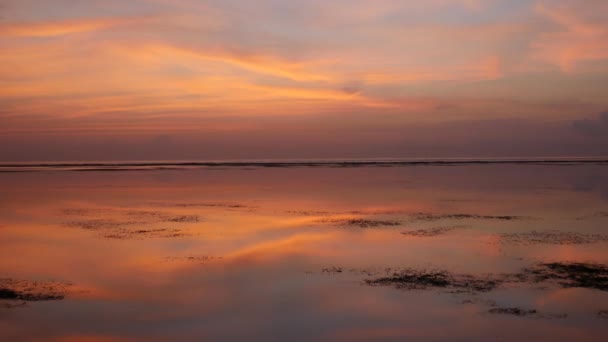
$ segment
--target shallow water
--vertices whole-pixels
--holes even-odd
[[[362,167],[268,167],[253,165],[170,170],[68,171],[7,172],[0,174],[0,287],[9,290],[0,301],[0,340],[120,340],[407,340],[488,340],[537,339],[601,341],[608,332],[608,295],[603,274],[595,287],[563,279],[540,280],[525,274],[528,269],[551,263],[580,263],[602,267],[608,264],[608,164],[580,163],[558,164],[367,165]],[[496,280],[496,286],[481,290],[450,280],[461,279]],[[437,286],[419,281],[435,271],[448,276],[447,286]],[[405,274],[416,274],[412,283],[373,282]]]

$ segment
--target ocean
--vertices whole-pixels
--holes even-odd
[[[572,340],[601,341],[608,331],[608,159],[594,158],[499,159],[265,160],[238,161],[1,163],[0,172],[0,340],[121,340],[381,340]]]

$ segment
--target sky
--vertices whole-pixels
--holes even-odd
[[[369,0],[257,0],[0,0],[0,161],[137,160],[211,160],[275,158],[386,158],[608,156],[608,1],[602,0]]]

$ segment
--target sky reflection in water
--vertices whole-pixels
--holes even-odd
[[[364,280],[390,276],[404,269],[445,271],[476,276],[515,274],[532,265],[550,262],[577,262],[608,264],[608,165],[480,165],[337,168],[229,168],[218,170],[168,170],[117,172],[65,172],[5,173],[0,175],[0,278],[23,281],[34,288],[51,281],[63,284],[64,300],[38,301],[0,300],[0,340],[89,340],[93,341],[237,339],[272,340],[401,340],[405,338],[432,340],[474,340],[526,338],[600,340],[608,331],[604,311],[608,309],[608,292],[580,287],[565,288],[554,282],[507,282],[486,293],[431,287],[414,290],[385,286],[369,286]],[[530,316],[490,313],[496,309],[537,310]]]

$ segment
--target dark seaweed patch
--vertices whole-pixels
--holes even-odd
[[[129,229],[119,229],[107,232],[103,232],[101,235],[102,237],[110,239],[133,239],[156,238],[174,238],[188,236],[190,235],[178,229],[162,228],[156,229],[137,229],[133,230]]]
[[[360,210],[338,211],[309,210],[289,210],[283,212],[286,214],[308,216],[320,216],[343,215],[371,215],[390,215],[407,214],[408,212],[401,210]]]
[[[64,294],[45,293],[41,293],[25,292],[4,288],[0,288],[0,299],[16,300],[27,301],[40,301],[59,300],[64,299]]]
[[[106,208],[66,208],[62,210],[61,209],[61,213],[68,216],[91,216],[103,214],[114,211],[112,210],[114,209]]]
[[[477,277],[465,274],[464,275],[454,274],[444,270],[427,270],[405,269],[401,271],[393,273],[393,275],[374,279],[366,279],[365,283],[372,286],[391,286],[400,289],[414,290],[432,288],[441,288],[450,289],[456,292],[488,292],[494,289],[500,285],[503,281],[498,278],[494,279],[489,276],[485,277]]]
[[[408,212],[401,210],[353,210],[348,212],[347,213],[347,214],[358,215],[393,215],[404,214]]]
[[[344,270],[340,267],[339,267],[331,266],[333,267],[323,268],[321,272],[327,274],[331,274],[342,273],[343,271]]]
[[[488,311],[489,313],[494,314],[505,314],[519,316],[521,317],[533,315],[537,315],[537,310],[533,309],[528,310],[514,307],[511,307],[507,308],[493,308]]]
[[[224,202],[206,202],[204,203],[182,203],[164,204],[165,206],[169,206],[185,208],[196,207],[208,207],[216,208],[239,209],[252,209],[256,207],[238,203]]]
[[[399,226],[401,223],[397,221],[385,220],[360,219],[351,219],[344,221],[344,223],[349,226],[358,226],[362,228],[374,227],[387,226]]]
[[[172,228],[157,228],[143,229],[138,227],[147,224],[146,222],[126,221],[120,221],[99,219],[97,220],[92,220],[72,222],[68,223],[68,226],[95,231],[102,237],[110,239],[133,239],[156,238],[174,238],[178,237],[189,236],[189,234],[180,229]],[[177,218],[181,220],[183,218],[179,217]]]
[[[459,213],[457,214],[442,214],[420,213],[414,213],[409,215],[410,219],[416,221],[433,221],[445,219],[455,219],[453,220],[462,219],[489,220],[497,220],[506,221],[524,219],[524,217],[507,215],[495,216],[488,215],[466,214]]]
[[[603,291],[608,291],[608,267],[605,265],[589,263],[542,263],[526,269],[520,276],[522,280],[529,280],[535,282],[555,281],[561,286],[565,288],[578,287],[595,289]]]
[[[177,216],[168,218],[167,219],[168,222],[185,223],[194,223],[199,222],[199,217],[195,215],[185,215],[181,216]]]
[[[577,287],[608,291],[608,266],[588,263],[542,263],[527,268],[518,273],[481,276],[476,276],[465,274],[456,274],[443,270],[420,270],[408,268],[388,276],[365,280],[366,284],[377,286],[393,286],[400,289],[414,289],[443,288],[450,289],[456,292],[489,292],[506,283],[532,283],[555,282],[562,287],[566,288]]]
[[[447,219],[458,220],[470,219],[471,220],[493,220],[508,221],[513,220],[528,219],[528,217],[508,215],[484,215],[460,213],[450,214],[442,214],[424,213],[420,212],[416,213],[412,213],[408,211],[396,209],[390,210],[353,210],[341,212],[334,212],[310,210],[294,210],[286,211],[287,214],[294,214],[306,216],[318,216],[341,215],[406,215],[410,221],[435,221]],[[327,221],[344,221],[349,219],[334,219],[328,218]]]
[[[136,217],[140,219],[146,219],[153,222],[165,222],[188,223],[195,223],[200,221],[199,216],[195,215],[183,215],[175,216],[169,215],[165,213],[153,211],[132,211],[127,211],[127,215],[132,217]]]
[[[117,219],[94,218],[83,220],[67,222],[66,226],[95,231],[102,237],[112,239],[132,239],[155,238],[172,238],[186,236],[190,235],[180,229],[172,228],[141,228],[145,226],[158,223],[169,223],[173,225],[178,225],[186,223],[195,223],[200,221],[199,216],[193,215],[170,215],[161,212],[140,210],[130,210],[125,212],[119,211],[124,217]],[[69,211],[74,214],[82,212],[79,211]],[[87,215],[88,211],[82,211]]]
[[[71,227],[75,227],[88,230],[94,230],[113,229],[122,227],[130,225],[142,224],[146,222],[128,221],[120,221],[109,219],[94,219],[90,220],[74,221],[66,223],[66,225]]]
[[[381,286],[393,286],[400,289],[425,289],[429,287],[447,287],[450,285],[449,274],[445,271],[439,271],[435,272],[431,271],[418,271],[409,269],[411,270],[405,270],[400,273],[394,273],[392,276],[379,278],[365,281],[368,285]]]
[[[208,256],[185,256],[183,257],[166,257],[165,256],[164,261],[169,262],[181,262],[198,263],[203,264],[222,259],[224,257]]]
[[[196,215],[172,215],[164,212],[143,210],[129,210],[125,211],[121,210],[107,208],[103,209],[95,208],[68,208],[61,211],[65,215],[70,216],[93,217],[92,219],[70,222],[67,225],[80,226],[85,229],[108,228],[127,225],[148,223],[161,222],[190,223],[195,223],[200,221],[200,217]],[[94,218],[106,214],[112,214],[122,216],[123,220],[126,217],[138,221],[122,220],[116,220],[101,218]]]
[[[359,216],[370,216],[393,215],[408,215],[412,212],[406,210],[398,209],[353,209],[355,210],[336,211],[314,210],[291,210],[283,211],[283,213],[287,214],[307,216],[323,216],[342,215],[346,216],[350,215]]]
[[[298,215],[307,216],[325,216],[330,215],[333,213],[331,212],[325,211],[305,210],[288,210],[290,211],[285,211],[286,214]]]
[[[344,219],[325,219],[318,221],[323,223],[327,222],[335,224],[341,226],[350,227],[369,228],[388,227],[392,227],[401,225],[401,222],[392,220],[379,220],[373,219],[351,218],[346,218]]]
[[[516,316],[523,317],[533,316],[537,318],[550,319],[564,319],[568,317],[568,314],[564,313],[557,313],[559,314],[551,313],[543,313],[539,312],[535,309],[525,309],[514,307],[494,307],[487,311],[491,314],[495,314],[512,315]]]
[[[53,282],[28,281],[9,279],[0,279],[0,300],[21,301],[27,302],[38,301],[44,301],[61,300],[65,298],[65,286],[67,285]]]
[[[402,232],[401,234],[409,236],[422,237],[432,237],[442,235],[461,228],[463,228],[466,226],[452,226],[450,227],[435,227],[431,228],[414,230]]]
[[[520,233],[516,233],[500,234],[501,242],[506,243],[525,245],[546,244],[571,245],[588,244],[605,241],[608,241],[608,235],[596,234],[589,234],[574,232],[550,231],[530,231],[532,232]]]
[[[370,267],[372,268],[345,268],[338,266],[332,266],[321,269],[320,274],[332,274],[349,273],[355,275],[362,275],[370,277],[372,276],[376,276],[380,274],[385,275],[392,273],[392,268],[387,268],[381,269]],[[307,271],[306,274],[313,274],[318,273],[313,271]]]

